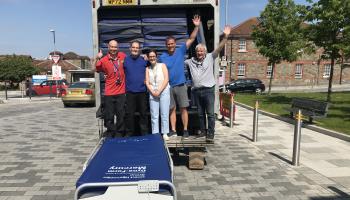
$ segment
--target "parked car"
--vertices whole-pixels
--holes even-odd
[[[226,86],[226,91],[235,92],[255,92],[258,94],[260,94],[265,91],[265,86],[262,82],[261,80],[253,78],[247,78],[245,79],[239,79],[234,81],[227,85]]]
[[[33,84],[31,92],[32,91],[31,95],[33,96],[40,95],[50,95],[50,91],[52,95],[56,96],[58,92],[59,97],[60,95],[61,97],[61,91],[66,88],[68,87],[68,82],[64,79],[60,80],[47,80],[40,83],[40,85],[34,85]],[[26,95],[29,96],[29,88],[26,88]],[[51,90],[50,88],[51,86]]]
[[[219,87],[218,87],[220,92],[228,92],[226,88],[236,80],[234,80],[230,82],[225,84],[219,85]]]
[[[62,91],[62,101],[65,107],[71,106],[73,104],[87,104],[95,106],[95,83],[93,82],[86,82],[80,81],[78,82],[72,83],[69,87]]]

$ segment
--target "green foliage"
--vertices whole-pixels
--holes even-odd
[[[32,60],[29,57],[25,56],[21,56],[13,55],[11,56],[7,56],[2,59],[0,59],[0,81],[9,81],[17,83],[23,81],[26,77],[31,76],[39,72],[39,70],[32,64]]]
[[[291,62],[296,60],[301,54],[306,45],[306,43],[301,30],[301,26],[303,19],[300,14],[303,7],[295,4],[292,0],[269,0],[269,2],[260,16],[260,24],[254,28],[252,35],[254,42],[259,49],[259,53],[268,58],[270,63],[279,63],[284,60]]]
[[[303,6],[296,5],[292,0],[269,0],[269,2],[260,16],[260,24],[256,27],[254,27],[252,35],[254,41],[259,50],[259,53],[268,58],[269,62],[272,66],[272,73],[274,72],[275,64],[277,64],[284,60],[291,62],[296,60],[303,53],[304,49],[308,49],[308,43],[303,34],[301,27],[303,20],[302,13],[306,13]],[[268,91],[268,95],[271,93],[271,89],[273,74],[271,74]]]
[[[309,23],[307,30],[307,37],[312,41],[319,47],[323,47],[324,51],[324,57],[322,58],[329,59],[333,58],[336,59],[341,57],[341,50],[344,48],[349,48],[350,36],[350,0],[320,0],[313,4],[308,10],[306,17]]]
[[[350,37],[350,0],[320,0],[314,3],[310,0],[308,1],[313,4],[309,7],[306,13],[306,19],[309,23],[309,26],[307,28],[306,35],[315,45],[324,49],[323,59],[331,59],[331,69],[330,73],[327,100],[330,103],[331,99],[334,63],[336,62],[336,60],[342,57],[342,54],[349,55]]]

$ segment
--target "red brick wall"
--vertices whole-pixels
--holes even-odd
[[[324,68],[324,64],[330,64],[330,60],[323,60],[319,61],[319,56],[322,50],[318,50],[316,53],[309,55],[304,55],[296,61],[292,63],[284,62],[276,65],[274,72],[274,76],[272,84],[275,86],[288,86],[315,85],[317,84],[324,85],[328,84],[328,78],[323,78]],[[242,63],[246,65],[245,78],[258,78],[268,85],[269,79],[266,75],[268,60],[257,52],[258,50],[251,39],[246,39],[246,52],[238,52],[239,42],[239,38],[232,38],[227,43],[226,51],[227,59],[235,61],[227,65],[225,76],[226,78],[225,83],[230,82],[230,77],[233,79],[237,79],[238,64]],[[338,85],[340,78],[340,65],[338,64],[334,66],[333,83]],[[343,71],[342,82],[345,83],[350,83],[350,68],[345,68]],[[302,64],[302,78],[295,78],[295,72],[296,64]]]

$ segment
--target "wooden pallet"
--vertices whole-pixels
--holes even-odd
[[[180,136],[176,136],[178,137],[172,137],[167,141],[166,142],[169,149],[185,148],[188,149],[189,155],[188,167],[191,169],[203,169],[205,164],[205,150],[206,146],[215,144],[212,142],[207,142],[205,138],[195,138],[194,136],[190,136],[189,138],[184,139]]]
[[[170,139],[166,141],[168,147],[205,147],[209,145],[213,145],[215,143],[211,142],[207,142],[205,138],[206,137],[198,138],[197,138],[193,136],[188,137],[187,139],[184,139],[180,136],[176,136],[178,137],[174,137],[168,138]]]

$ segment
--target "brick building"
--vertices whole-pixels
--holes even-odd
[[[225,81],[226,83],[233,79],[246,78],[257,78],[268,84],[271,73],[271,66],[268,66],[268,61],[265,57],[258,53],[258,50],[253,41],[251,35],[254,26],[255,26],[259,23],[258,19],[254,17],[247,20],[237,26],[233,27],[226,46],[226,54],[228,62],[225,72]],[[310,55],[305,54],[296,61],[291,63],[287,62],[283,62],[276,65],[273,75],[273,80],[272,84],[275,86],[289,86],[324,85],[328,84],[328,80],[330,72],[330,60],[323,60],[319,58],[323,50],[319,49],[314,53]],[[345,63],[344,65],[336,64],[334,67],[333,84],[339,84],[341,79],[341,83],[350,83],[350,69]],[[340,66],[344,66],[342,70]]]

